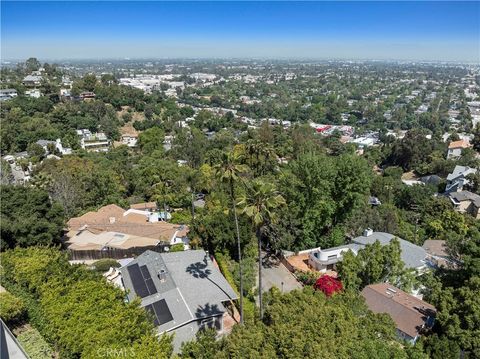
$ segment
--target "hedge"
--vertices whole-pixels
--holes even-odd
[[[24,302],[19,298],[12,294],[8,292],[2,292],[0,295],[0,317],[6,322],[14,322],[19,321],[25,316],[26,312],[26,308]]]
[[[40,359],[55,358],[55,354],[54,351],[41,335],[37,329],[30,327],[17,335],[17,339],[23,348],[27,353],[31,359]]]
[[[145,310],[139,306],[139,302],[124,303],[124,292],[108,283],[100,274],[82,265],[70,265],[65,255],[53,248],[32,248],[18,249],[2,253],[1,258],[4,271],[2,282],[11,291],[22,298],[28,309],[31,323],[39,330],[42,335],[60,354],[61,358],[98,358],[101,350],[129,350],[129,357],[136,358],[152,357],[165,359],[171,355],[172,347],[169,337],[156,338],[153,324],[147,317]]]
[[[225,255],[219,252],[215,252],[215,258],[220,269],[222,273],[227,281],[238,295],[240,295],[240,292],[237,286],[233,276],[228,267],[228,260]],[[255,303],[248,298],[244,296],[243,301],[244,321],[252,321],[255,317],[256,310]],[[236,308],[240,311],[239,305],[239,301]]]
[[[96,271],[101,272],[103,273],[108,271],[111,267],[116,268],[120,267],[120,262],[119,264],[117,260],[108,258],[104,258],[97,261],[93,263],[93,267]]]
[[[178,243],[173,245],[170,247],[170,252],[177,252],[184,251],[184,244],[182,243]]]

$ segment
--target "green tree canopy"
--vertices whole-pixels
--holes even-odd
[[[37,245],[53,245],[59,243],[63,229],[64,221],[63,212],[60,206],[56,203],[52,203],[46,191],[29,187],[1,186],[0,191],[1,213],[1,247],[2,251],[8,248],[15,248],[16,246],[25,247]]]

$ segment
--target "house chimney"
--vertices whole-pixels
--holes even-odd
[[[364,230],[363,235],[363,236],[367,237],[372,235],[373,234],[373,230],[370,228],[368,228]]]
[[[158,277],[160,280],[160,282],[165,282],[166,280],[166,274],[167,274],[166,270],[162,268],[158,272]]]

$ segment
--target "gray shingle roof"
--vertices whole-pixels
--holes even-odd
[[[465,201],[469,201],[473,203],[476,207],[480,207],[480,196],[476,194],[469,191],[464,190],[464,191],[457,192],[453,192],[449,194],[450,197],[459,202]]]
[[[133,300],[136,296],[128,268],[136,263],[140,266],[146,265],[158,292],[142,298],[141,305],[145,307],[164,298],[172,315],[172,320],[157,327],[158,332],[172,331],[193,321],[224,314],[225,309],[222,303],[228,301],[238,299],[237,295],[218,269],[214,266],[207,253],[203,250],[196,250],[168,253],[159,253],[147,250],[126,266],[120,269],[129,300]],[[194,339],[195,331],[183,330],[183,334],[190,332],[193,334],[184,340]],[[164,270],[164,280],[161,281],[158,274],[160,270]]]
[[[447,181],[452,181],[458,178],[459,177],[465,177],[469,174],[471,173],[475,173],[478,171],[474,168],[468,167],[469,166],[464,166],[456,165],[453,172],[447,175]]]
[[[373,234],[366,236],[360,236],[354,239],[353,238],[353,243],[363,245],[372,244],[379,240],[381,245],[388,245],[393,238],[397,238],[400,242],[401,254],[401,258],[404,263],[406,268],[419,268],[425,265],[424,261],[427,255],[426,251],[421,247],[388,233],[382,232],[373,232]]]

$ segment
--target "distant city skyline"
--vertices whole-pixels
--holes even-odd
[[[28,58],[32,56],[42,59],[68,59],[175,58],[242,58],[392,60],[480,62],[480,2],[221,2],[21,2],[1,1],[1,60]]]

